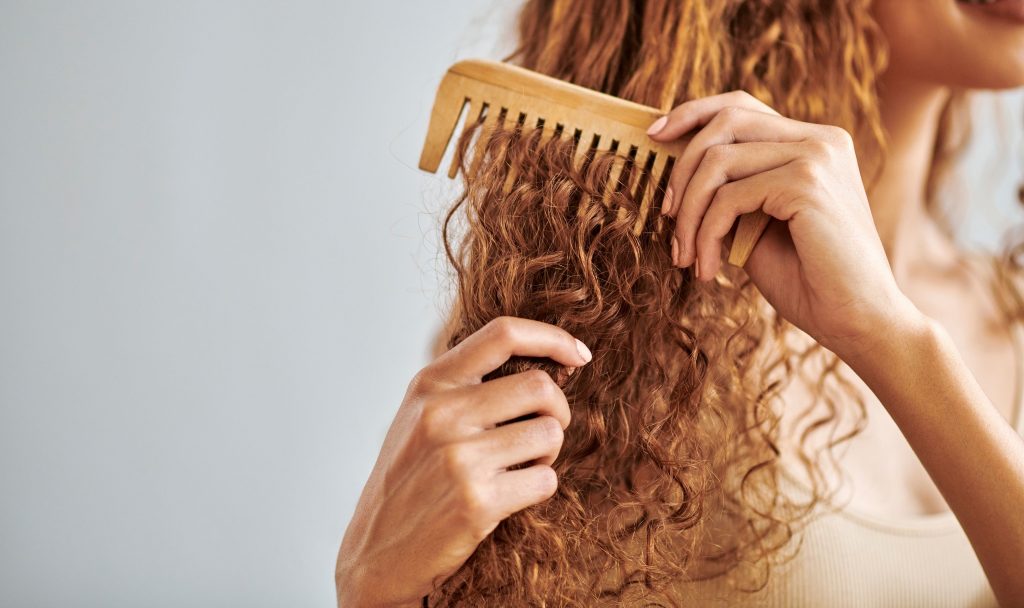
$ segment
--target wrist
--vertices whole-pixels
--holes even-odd
[[[356,563],[351,563],[344,566],[340,564],[336,572],[336,587],[338,604],[339,608],[371,608],[381,604],[372,597],[369,591],[371,587],[366,584],[365,568]]]
[[[881,311],[871,324],[872,329],[857,339],[853,340],[836,352],[845,363],[862,378],[889,367],[912,363],[923,356],[923,352],[934,347],[941,339],[940,335],[943,330],[939,324],[923,313],[907,298],[902,295],[893,305]]]
[[[337,601],[338,608],[352,608],[367,605],[359,590],[359,586],[356,582],[356,577],[352,571],[351,567],[343,567],[339,564],[335,574],[335,578]]]
[[[397,600],[393,597],[389,597],[386,592],[390,590],[387,583],[373,583],[368,569],[358,564],[351,564],[347,566],[338,568],[335,574],[338,608],[422,608],[421,598],[402,600]]]

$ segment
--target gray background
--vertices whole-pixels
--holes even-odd
[[[334,603],[332,573],[338,542],[408,379],[423,363],[445,293],[436,234],[437,211],[451,195],[450,184],[415,170],[434,87],[444,68],[459,55],[499,56],[509,43],[497,36],[515,2],[74,2],[0,2],[0,606],[321,606]],[[982,133],[972,163],[975,181],[965,239],[988,245],[1011,218],[1009,151],[991,131]]]

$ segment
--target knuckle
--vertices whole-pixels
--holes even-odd
[[[719,187],[712,198],[711,206],[716,206],[720,207],[727,204],[736,197],[734,197],[736,187],[734,182],[729,182]]]
[[[721,218],[736,215],[739,203],[736,197],[732,195],[732,190],[723,188],[718,190],[712,198],[711,202],[702,222],[697,232],[697,239],[706,238],[712,226],[721,221]]]
[[[481,538],[485,537],[489,532],[492,524],[491,511],[488,498],[482,486],[476,483],[464,483],[457,486],[459,510],[466,524],[474,536]]]
[[[422,412],[420,418],[420,428],[422,433],[425,438],[432,442],[439,442],[444,435],[445,430],[449,425],[450,417],[448,409],[445,404],[432,397],[428,397],[423,400],[422,407]]]
[[[421,394],[427,391],[434,380],[435,372],[432,366],[428,365],[417,372],[410,381],[408,388],[409,394]]]
[[[551,416],[542,416],[538,418],[538,424],[546,445],[560,446],[564,439],[564,432],[559,421],[555,418]]]
[[[826,141],[818,139],[812,139],[806,142],[808,150],[812,156],[823,158],[827,158],[831,157],[833,150],[832,144]]]
[[[705,158],[708,162],[715,163],[721,163],[725,161],[729,155],[730,147],[722,144],[717,144],[709,147],[705,153]]]
[[[499,316],[490,321],[487,325],[492,336],[496,339],[504,341],[514,341],[516,335],[517,327],[516,318],[508,316]]]
[[[743,108],[736,106],[729,106],[724,108],[719,112],[719,116],[726,122],[734,122],[738,120],[744,112]]]
[[[807,159],[801,159],[794,162],[794,170],[799,179],[812,182],[816,181],[818,177],[818,167],[816,163]]]
[[[556,396],[556,392],[560,390],[547,372],[539,369],[535,369],[524,372],[523,378],[523,382],[528,393],[544,401],[546,401]]]
[[[848,146],[852,148],[853,144],[853,138],[850,132],[843,128],[838,126],[830,125],[827,130],[827,131],[832,142],[844,147]]]
[[[740,102],[753,102],[760,103],[760,101],[750,93],[747,90],[737,89],[732,92],[735,99]]]
[[[449,476],[457,480],[468,480],[470,476],[472,461],[467,449],[460,445],[456,444],[445,446],[441,451],[442,465]]]
[[[553,468],[549,466],[544,466],[538,469],[538,473],[536,481],[536,488],[538,492],[545,499],[549,498],[554,495],[557,490],[559,483],[557,474]]]

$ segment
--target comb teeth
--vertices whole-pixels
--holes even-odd
[[[617,154],[613,161],[605,188],[603,200],[606,204],[610,204],[612,196],[619,188],[621,179],[621,175],[626,165],[626,159]]]
[[[486,108],[486,113],[480,133],[480,139],[473,152],[473,158],[470,167],[470,174],[476,174],[481,166],[486,150],[488,141],[495,131],[505,122],[507,110],[499,105],[491,105]]]
[[[648,183],[646,187],[641,201],[640,214],[640,222],[645,221],[649,213],[656,192],[659,188],[667,166],[668,160],[668,156],[663,154],[656,154],[654,160],[652,167],[648,175]]]
[[[531,134],[537,127],[538,118],[532,114],[520,114],[517,123],[518,137],[524,139],[528,140]],[[518,175],[517,165],[511,164],[506,179],[503,186],[503,192],[507,194],[511,189]]]
[[[478,122],[483,111],[484,107],[481,100],[479,98],[472,100],[464,100],[464,103],[469,102],[469,108],[466,114],[465,125],[462,133],[469,131],[472,126]],[[457,152],[449,169],[448,176],[451,179],[455,178],[461,161]],[[454,121],[458,122],[458,116],[456,116]],[[451,130],[454,134],[454,123]],[[461,113],[462,107],[458,107]],[[426,152],[426,148],[424,148],[424,155]],[[438,158],[438,165],[440,162],[440,158]],[[423,162],[421,158],[421,168]],[[447,141],[444,146],[447,147]],[[443,148],[441,152],[443,156]]]
[[[592,129],[583,129],[580,134],[574,157],[574,166],[577,171],[582,170],[587,158],[589,152],[594,146],[594,139],[596,135]]]
[[[623,185],[633,198],[643,193],[634,228],[635,235],[642,231],[667,167],[680,155],[686,144],[686,140],[663,143],[652,141],[646,134],[647,127],[663,114],[659,110],[571,84],[509,64],[477,60],[457,62],[448,70],[438,89],[419,165],[421,169],[432,173],[437,171],[463,112],[468,103],[463,133],[479,122],[482,113],[483,123],[467,170],[474,175],[483,160],[489,139],[497,127],[508,125],[520,129],[520,137],[527,137],[536,129],[542,130],[538,145],[543,146],[558,133],[563,138],[579,133],[573,160],[575,168],[582,169],[592,151],[602,152],[617,151],[604,192],[604,203],[609,206],[613,194]],[[768,216],[759,211],[741,217],[729,257],[729,263],[742,266],[767,224]],[[463,162],[457,151],[447,175],[454,178]],[[508,173],[504,186],[506,191],[515,183],[515,169]],[[617,215],[622,219],[627,212],[621,207]],[[628,166],[626,184],[620,183]]]

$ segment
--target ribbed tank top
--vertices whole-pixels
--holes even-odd
[[[698,606],[862,607],[866,606],[905,607],[981,607],[998,606],[991,588],[965,533],[952,512],[914,517],[880,517],[851,508],[832,504],[815,512],[802,529],[802,542],[795,557],[786,562],[773,566],[767,586],[754,594],[733,589],[725,577],[703,581],[683,583],[680,590]],[[1024,437],[1024,325],[1015,322],[1011,327],[1016,363],[1016,375],[1014,407],[1010,421],[1017,432]],[[782,485],[800,496],[806,496],[806,488],[783,474]]]

